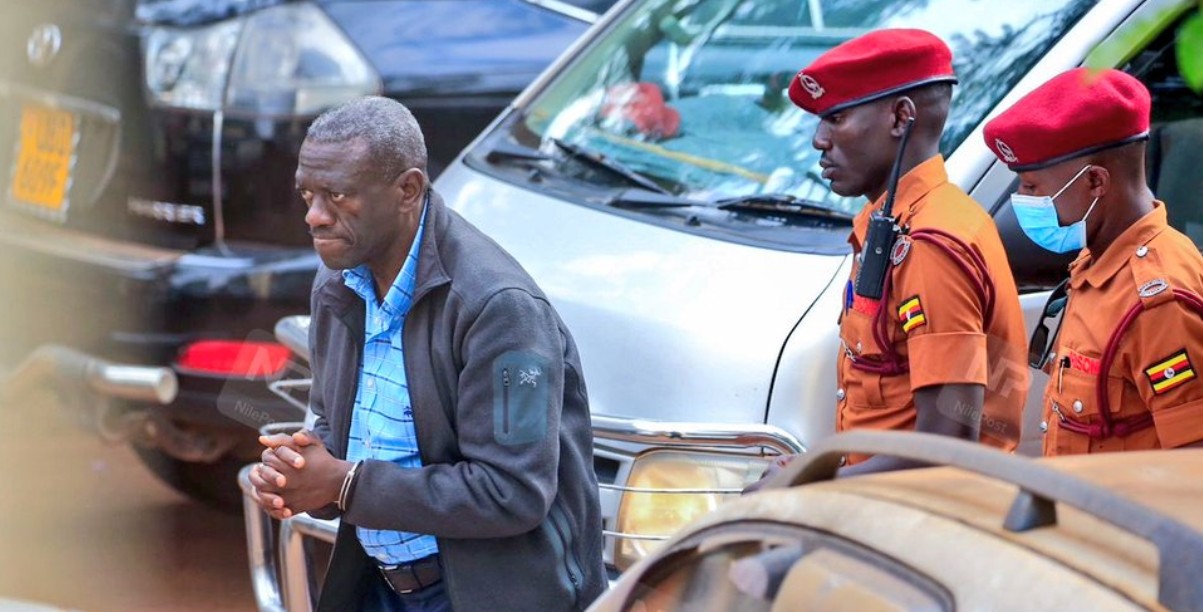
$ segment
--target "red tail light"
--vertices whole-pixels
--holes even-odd
[[[290,357],[290,351],[282,345],[270,342],[234,341],[198,341],[184,348],[176,365],[181,369],[246,378],[270,378],[282,372]]]

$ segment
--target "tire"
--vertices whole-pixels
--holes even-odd
[[[134,445],[135,452],[144,464],[163,482],[192,499],[223,512],[236,513],[242,510],[242,495],[237,480],[238,473],[242,467],[256,460],[227,455],[223,456],[213,463],[186,462],[170,456],[160,450]]]

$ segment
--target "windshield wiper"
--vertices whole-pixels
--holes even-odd
[[[639,187],[641,191],[671,196],[670,192],[649,179],[626,167],[618,162],[579,146],[554,138],[549,140],[571,158],[606,170]],[[523,162],[539,162],[551,160],[552,156],[539,150],[503,140],[494,145],[484,157],[488,163],[497,164],[504,160],[513,160]]]
[[[657,208],[679,208],[696,207],[713,208],[711,204],[705,201],[690,199],[663,192],[650,191],[643,189],[636,188],[621,190],[607,201],[607,205],[618,208],[638,209]]]
[[[569,143],[557,138],[550,138],[551,142],[570,157],[608,171],[624,179],[630,183],[650,191],[666,195],[671,195],[669,191],[646,177],[628,168],[620,163],[601,154],[589,150],[580,146]]]
[[[551,156],[536,149],[532,149],[506,140],[502,140],[494,145],[485,156],[486,161],[492,164],[496,164],[505,159],[510,159],[536,162],[550,160]]]
[[[713,205],[722,210],[776,212],[801,215],[816,215],[848,220],[853,219],[853,215],[826,207],[816,202],[781,193],[772,193],[768,194],[756,194],[716,200]]]
[[[658,208],[679,208],[696,207],[717,209],[727,211],[756,213],[761,214],[789,214],[803,216],[816,216],[844,220],[852,220],[852,215],[825,207],[819,204],[787,194],[757,194],[707,201],[691,199],[658,192],[650,192],[638,189],[628,189],[617,194],[609,200],[608,205],[619,208],[637,209]]]

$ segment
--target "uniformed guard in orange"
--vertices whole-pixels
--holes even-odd
[[[939,148],[955,79],[949,48],[937,37],[920,29],[878,30],[835,47],[798,73],[789,88],[792,102],[821,118],[812,145],[822,153],[820,165],[834,192],[846,196],[867,196],[869,203],[856,218],[850,242],[856,256],[840,321],[841,353],[838,366],[837,429],[864,428],[925,431],[984,441],[1009,450],[1017,445],[1022,409],[1028,388],[1023,321],[1017,291],[998,232],[990,216],[948,178]],[[908,467],[915,464],[891,458],[851,456],[843,475]]]
[[[1079,68],[1053,78],[987,124],[984,137],[994,153],[1020,175],[1020,189],[1011,201],[1023,231],[1038,245],[1055,252],[1081,252],[1069,268],[1069,280],[1054,293],[1032,340],[1031,364],[1050,373],[1044,404],[1045,455],[1054,455],[1203,446],[1203,362],[1203,258],[1191,240],[1167,224],[1166,205],[1156,200],[1146,184],[1144,160],[1150,121],[1150,93],[1140,81],[1118,70],[1093,71]],[[1069,294],[1058,331],[1050,332],[1049,320]],[[1197,201],[1170,204],[1195,207]]]

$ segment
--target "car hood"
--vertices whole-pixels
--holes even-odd
[[[593,413],[656,420],[732,423],[764,422],[779,355],[791,330],[833,278],[846,256],[793,253],[730,243],[681,232],[545,196],[488,177],[457,162],[435,184],[448,203],[512,254],[539,283],[572,333],[581,355]]]

